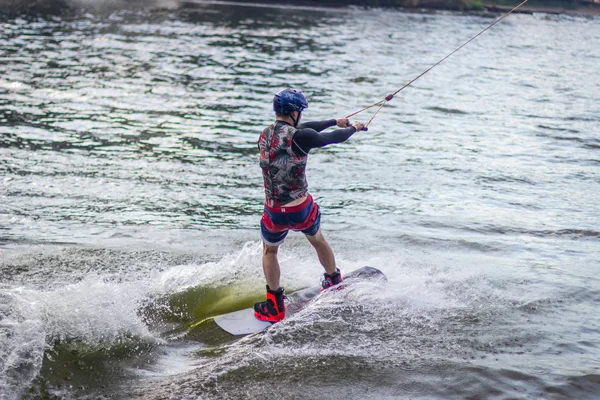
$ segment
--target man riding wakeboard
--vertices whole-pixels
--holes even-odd
[[[279,322],[285,317],[284,288],[280,286],[280,268],[277,256],[278,248],[284,241],[290,229],[302,232],[316,251],[320,262],[325,270],[321,288],[326,289],[342,282],[342,275],[336,266],[334,253],[320,230],[320,208],[309,193],[305,172],[309,151],[314,148],[318,148],[335,143],[342,143],[356,132],[365,129],[364,125],[358,121],[351,126],[348,118],[343,118],[299,124],[303,110],[308,108],[308,103],[302,92],[294,89],[284,89],[274,95],[273,108],[276,114],[276,121],[270,125],[261,133],[258,143],[260,154],[260,166],[264,177],[265,199],[264,210],[261,221],[261,234],[263,242],[263,269],[267,284],[266,301],[256,303],[254,307],[256,319],[272,322]],[[321,131],[336,125],[342,129],[326,132]]]

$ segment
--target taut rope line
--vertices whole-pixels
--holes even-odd
[[[394,96],[404,89],[409,86],[424,75],[447,59],[467,45],[516,10],[526,3],[529,0],[525,0],[519,4],[488,26],[459,47],[424,71],[399,89],[393,93],[388,95],[382,100],[373,104],[363,108],[360,110],[348,115],[346,118],[349,118],[375,106],[380,106],[365,126],[366,129],[387,102],[392,100]]]

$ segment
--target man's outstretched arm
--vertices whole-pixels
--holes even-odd
[[[353,125],[353,126],[328,132],[318,132],[317,130],[308,128],[300,129],[295,133],[293,140],[293,149],[296,154],[301,155],[307,154],[313,148],[320,148],[330,144],[341,143],[345,141],[356,132],[363,129],[364,125],[358,122]],[[349,125],[349,121],[342,119],[335,122],[339,125]]]
[[[322,121],[314,121],[310,122],[302,123],[298,125],[298,129],[312,129],[318,132],[324,131],[323,130],[334,126],[338,124],[338,122],[335,118],[330,120]]]

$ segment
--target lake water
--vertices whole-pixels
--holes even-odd
[[[368,264],[382,269],[389,283],[361,283],[322,296],[299,313],[263,333],[236,340],[202,319],[216,313],[241,308],[264,296],[259,229],[263,195],[256,143],[260,131],[273,120],[271,102],[274,92],[289,86],[302,89],[310,103],[304,121],[343,117],[393,92],[493,22],[499,16],[378,10],[210,5],[149,11],[124,10],[62,16],[4,17],[0,22],[0,398],[231,399],[268,397],[349,399],[595,399],[600,397],[600,109],[600,18],[513,14],[402,92],[385,106],[366,132],[357,133],[346,143],[312,151],[307,172],[310,189],[323,211],[322,226],[335,251],[342,273]],[[322,270],[312,249],[301,234],[291,234],[281,250],[282,284],[290,291],[318,284]],[[366,123],[371,110],[354,117]]]

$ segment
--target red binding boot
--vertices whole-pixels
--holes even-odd
[[[322,285],[322,290],[325,290],[336,285],[337,285],[342,282],[342,276],[340,271],[339,268],[336,268],[336,272],[330,275],[326,273],[324,273],[324,277],[321,283]]]
[[[268,285],[266,286],[267,292],[266,297],[266,301],[256,303],[254,306],[255,313],[254,314],[257,319],[274,323],[280,321],[285,318],[285,306],[284,301],[285,295],[283,286],[274,291],[270,289]]]

